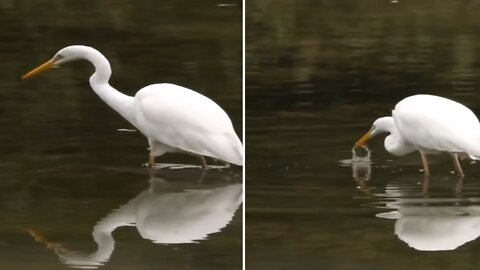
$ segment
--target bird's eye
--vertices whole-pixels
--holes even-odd
[[[60,60],[64,58],[64,56],[59,54],[58,53],[55,57],[55,60]]]

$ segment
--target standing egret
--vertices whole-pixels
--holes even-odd
[[[128,121],[147,137],[150,151],[148,165],[153,168],[155,162],[155,158],[167,152],[184,152],[199,156],[202,163],[202,169],[207,167],[203,156],[207,156],[238,165],[243,165],[243,146],[235,132],[230,119],[224,110],[212,100],[201,94],[187,88],[172,84],[165,83],[149,85],[139,90],[133,98],[118,91],[109,84],[111,73],[110,63],[103,54],[91,47],[79,45],[65,47],[57,52],[51,59],[24,75],[21,79],[27,79],[64,63],[84,59],[93,64],[95,71],[89,80],[91,88],[99,97]]]
[[[361,146],[374,136],[384,132],[391,133],[386,138],[384,144],[387,151],[394,155],[401,156],[416,151],[420,151],[425,175],[429,175],[429,170],[427,154],[436,154],[447,151],[452,156],[455,169],[462,178],[464,175],[458,159],[459,155],[467,156],[475,160],[480,159],[480,122],[472,111],[460,103],[438,96],[421,94],[408,97],[397,103],[392,113],[392,117],[383,117],[376,120],[369,131],[356,142],[355,146]]]

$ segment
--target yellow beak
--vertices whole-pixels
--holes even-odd
[[[22,76],[22,80],[31,78],[52,68],[56,67],[54,62],[53,59],[52,59],[48,61],[34,69]]]
[[[355,147],[357,147],[364,146],[364,145],[368,140],[372,138],[372,134],[371,131],[369,131],[364,135],[355,143]]]

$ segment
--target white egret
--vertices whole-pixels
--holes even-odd
[[[91,47],[80,45],[66,47],[57,52],[51,59],[24,75],[22,79],[30,78],[47,70],[68,62],[85,59],[93,64],[95,71],[89,80],[91,88],[99,97],[128,121],[147,137],[150,148],[148,166],[155,166],[155,157],[160,156],[167,152],[185,152],[199,156],[202,162],[202,167],[206,169],[207,166],[203,156],[207,156],[238,165],[243,165],[243,146],[235,132],[230,119],[224,110],[212,100],[205,96],[190,89],[173,84],[164,83],[149,85],[139,90],[133,98],[118,91],[109,84],[111,69],[109,61],[98,51]]]
[[[459,175],[463,177],[464,175],[458,159],[459,156],[467,156],[475,160],[480,159],[480,122],[472,111],[460,103],[438,96],[421,94],[408,97],[397,103],[392,113],[392,117],[383,117],[376,120],[369,131],[356,142],[355,146],[362,146],[367,141],[376,135],[385,132],[391,133],[386,138],[384,144],[387,151],[394,155],[404,155],[416,151],[420,151],[425,175],[429,175],[429,170],[427,154],[437,154],[442,152],[446,152],[450,153],[453,159],[454,165]]]

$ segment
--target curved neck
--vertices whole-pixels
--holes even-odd
[[[379,132],[385,132],[394,133],[398,133],[393,117],[384,117],[377,119],[374,124]]]
[[[90,47],[85,47],[85,52],[84,56],[86,60],[87,60],[93,64],[95,68],[95,72],[90,78],[90,83],[95,82],[93,83],[102,84],[104,83],[107,85],[112,73],[111,67],[109,62],[105,56],[95,49]]]
[[[403,150],[406,143],[400,135],[397,130],[393,130],[395,131],[391,131],[390,135],[389,135],[385,138],[384,145],[385,149],[390,153],[394,155],[401,156],[405,154]]]
[[[95,93],[106,103],[130,122],[132,123],[133,117],[131,112],[134,98],[118,91],[108,83],[112,73],[110,64],[106,58],[98,51],[89,47],[84,56],[86,60],[92,63],[95,67],[95,71],[89,80],[91,86]]]
[[[385,138],[384,145],[386,150],[393,155],[402,156],[417,150],[409,142],[404,139],[398,130],[394,121],[393,117],[383,117],[379,123],[380,129],[391,134]]]

